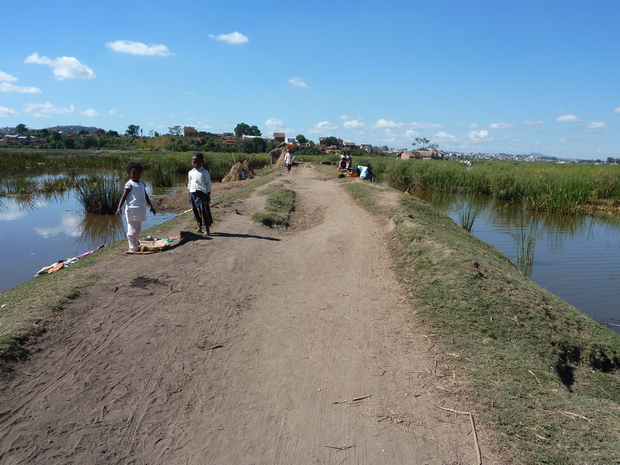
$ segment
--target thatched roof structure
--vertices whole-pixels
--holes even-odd
[[[231,182],[248,179],[251,179],[255,177],[255,173],[253,171],[250,167],[250,160],[246,160],[242,162],[237,162],[226,175],[222,180],[222,182]]]

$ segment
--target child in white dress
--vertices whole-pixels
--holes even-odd
[[[147,203],[153,215],[157,214],[146,191],[146,184],[140,179],[143,169],[139,163],[133,162],[128,164],[127,169],[130,179],[124,186],[124,192],[120,200],[116,213],[116,215],[120,215],[122,206],[126,201],[125,212],[127,224],[127,235],[130,252],[140,252],[139,235],[142,229],[142,222],[146,220],[146,209]]]

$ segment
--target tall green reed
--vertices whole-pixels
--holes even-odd
[[[82,181],[76,188],[76,195],[78,200],[88,213],[108,215],[115,214],[120,199],[122,195],[123,178],[119,175],[97,176],[92,175]]]
[[[531,277],[534,261],[534,255],[536,240],[538,234],[539,218],[532,217],[530,223],[527,222],[525,212],[522,212],[519,218],[516,232],[509,232],[514,240],[516,252],[516,266],[527,278]]]
[[[470,198],[465,197],[458,200],[457,212],[459,220],[459,224],[468,232],[471,232],[474,223],[476,218],[480,212],[481,208],[479,204],[473,198],[469,197]]]

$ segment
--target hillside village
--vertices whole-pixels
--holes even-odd
[[[64,149],[120,148],[109,142],[113,137],[121,141],[125,149],[130,142],[133,148],[140,142],[163,139],[168,141],[168,145],[162,147],[155,145],[159,149],[178,150],[184,146],[177,141],[173,143],[176,138],[194,142],[185,149],[199,148],[199,141],[209,140],[211,148],[224,151],[236,151],[241,147],[240,140],[248,145],[254,139],[261,139],[259,146],[252,144],[248,146],[257,149],[262,149],[266,152],[281,144],[293,146],[296,150],[305,149],[313,149],[318,154],[346,151],[362,151],[402,159],[457,159],[462,161],[489,160],[564,163],[615,164],[620,163],[618,159],[565,159],[554,157],[549,157],[539,153],[522,155],[518,154],[463,152],[452,151],[444,152],[440,150],[422,151],[373,146],[369,144],[360,144],[331,136],[318,138],[318,144],[299,135],[295,138],[287,137],[285,133],[275,131],[271,136],[263,135],[243,135],[240,139],[232,132],[214,133],[199,131],[190,126],[170,128],[171,134],[160,135],[156,132],[147,136],[141,134],[120,134],[115,131],[106,131],[101,128],[77,126],[59,126],[40,130],[28,129],[24,132],[15,127],[0,128],[0,147],[22,147]],[[50,144],[50,140],[54,140],[56,144]]]

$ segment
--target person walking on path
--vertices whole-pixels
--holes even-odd
[[[119,202],[116,214],[120,216],[122,206],[125,202],[125,211],[127,226],[127,235],[130,252],[140,252],[139,235],[142,229],[142,222],[146,220],[146,205],[150,206],[150,210],[155,216],[156,212],[146,191],[146,186],[145,182],[140,180],[143,169],[140,163],[132,162],[127,165],[127,172],[131,179],[124,185],[124,192]]]
[[[203,234],[203,225],[205,229],[204,233],[208,236],[210,235],[210,227],[213,223],[213,221],[209,205],[211,198],[212,183],[209,172],[204,167],[204,154],[195,151],[192,155],[192,161],[193,169],[188,172],[188,196],[197,225],[197,232]]]
[[[292,166],[295,159],[295,158],[288,150],[287,152],[284,159],[286,168],[287,169],[287,173],[290,173],[291,169]]]

